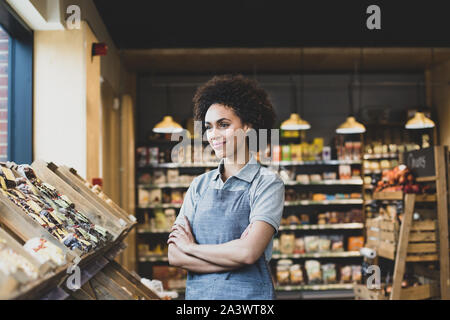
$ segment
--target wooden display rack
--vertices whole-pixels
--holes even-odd
[[[374,194],[374,199],[383,200],[404,200],[404,214],[400,228],[396,222],[377,219],[369,219],[366,223],[368,230],[368,236],[375,239],[368,239],[367,247],[376,248],[379,256],[395,260],[392,290],[390,296],[391,300],[404,299],[404,289],[401,288],[406,262],[423,262],[440,260],[440,298],[447,301],[450,297],[449,286],[449,256],[448,233],[448,198],[447,194],[445,148],[441,146],[437,146],[432,149],[415,151],[407,153],[407,164],[414,172],[415,164],[420,163],[419,168],[416,172],[417,182],[436,182],[436,195],[425,195],[403,194],[399,192],[382,192]],[[437,220],[413,221],[414,206],[418,202],[433,202],[437,202]],[[424,286],[412,287],[415,299],[424,299],[436,296],[436,291],[434,285],[422,285]],[[423,175],[424,172],[432,171],[433,175]],[[359,288],[359,292],[364,296],[364,289]]]

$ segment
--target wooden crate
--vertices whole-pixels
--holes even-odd
[[[406,288],[402,288],[400,294],[400,300],[423,300],[433,298],[439,296],[439,292],[437,284],[425,284]],[[369,290],[366,285],[361,285],[359,284],[354,286],[354,292],[356,300],[387,300],[390,299],[384,295],[384,290]]]
[[[386,192],[380,191],[382,192],[375,192],[373,195],[373,199],[378,200],[403,200],[403,192],[401,191],[390,192]]]
[[[102,192],[96,193],[94,190],[90,188],[90,184],[80,176],[78,174],[76,170],[63,166],[59,167],[52,163],[50,163],[49,168],[62,179],[67,183],[74,189],[99,207],[103,210],[108,211],[113,215],[118,218],[120,223],[129,230],[133,227],[136,223],[134,216],[128,214],[119,206],[115,203]]]
[[[82,212],[94,223],[108,230],[113,236],[113,240],[117,240],[121,235],[121,234],[127,230],[120,222],[118,218],[113,215],[108,211],[103,210],[94,203],[79,193],[47,167],[47,163],[41,160],[37,160],[33,162],[31,166],[39,179],[50,184],[55,187],[58,191],[66,196],[75,204],[76,208]]]
[[[365,223],[366,229],[366,244],[365,246],[372,249],[376,249],[379,247],[380,235],[380,219],[378,218],[371,218],[373,219],[368,218]]]
[[[412,224],[409,236],[406,261],[409,262],[432,261],[438,261],[438,256],[437,251],[438,251],[436,231],[436,221],[432,220],[426,220],[422,221],[413,221]],[[397,248],[398,238],[398,232],[399,228],[398,224],[393,222],[384,221],[380,223],[380,240],[378,250],[378,254],[379,256],[394,260]]]

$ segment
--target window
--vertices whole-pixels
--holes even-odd
[[[7,32],[0,26],[0,161],[7,161],[8,157],[8,71],[9,49],[9,36]]]
[[[17,163],[31,163],[33,159],[32,150],[32,117],[33,113],[32,104],[33,52],[33,32],[5,1],[0,1],[0,161],[13,161]]]

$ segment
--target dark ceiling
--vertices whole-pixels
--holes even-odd
[[[418,3],[410,1],[381,2],[382,16],[382,30],[367,30],[366,25],[366,9],[372,2],[362,0],[330,1],[319,0],[311,1],[255,0],[186,0],[182,1],[166,0],[162,1],[136,0],[93,0],[117,48],[123,49],[179,48],[258,47],[336,46],[450,46],[448,31],[450,27],[450,19],[446,18],[447,11],[428,2],[426,6],[422,2]]]

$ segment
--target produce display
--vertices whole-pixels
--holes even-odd
[[[424,193],[428,193],[431,191],[429,185],[423,185],[416,183],[414,175],[408,167],[404,165],[400,165],[391,170],[387,170],[383,171],[381,180],[376,184],[375,192],[390,192],[401,191],[405,193],[413,193],[417,194]]]
[[[85,253],[102,246],[113,238],[108,231],[101,227],[92,223],[85,215],[75,208],[75,204],[70,201],[66,196],[60,194],[56,188],[51,185],[40,180],[35,174],[31,167],[27,165],[20,165],[15,168],[21,176],[16,178],[13,172],[5,165],[0,165],[0,175],[1,191],[3,195],[24,211],[28,215],[36,221],[59,241],[72,250],[78,249]]]
[[[333,194],[316,193],[308,192],[299,192],[292,188],[286,188],[285,193],[285,201],[292,201],[309,200],[316,201],[335,200],[362,199],[362,194],[357,192],[348,194],[341,193]]]

